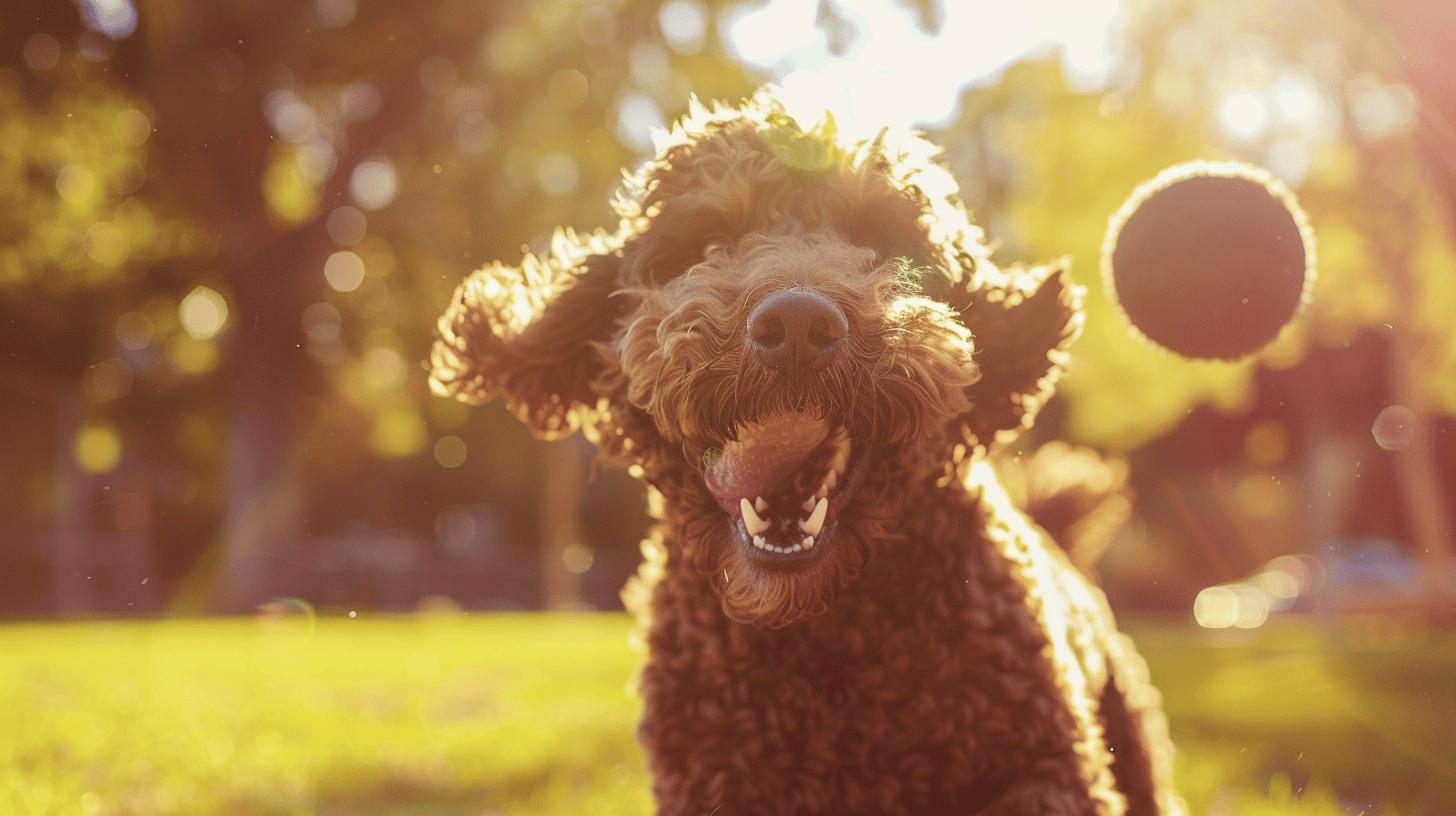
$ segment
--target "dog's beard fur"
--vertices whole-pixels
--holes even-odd
[[[723,611],[731,620],[764,628],[782,628],[826,611],[859,574],[869,558],[869,548],[850,517],[840,519],[840,529],[821,558],[797,570],[784,572],[768,569],[750,562],[747,551],[730,532],[728,519],[719,507],[705,493],[691,502],[682,529],[684,558],[697,570],[707,575],[720,600]]]
[[[970,336],[953,310],[938,302],[920,297],[911,274],[897,261],[877,261],[874,253],[827,234],[787,234],[746,238],[733,250],[714,250],[687,274],[663,287],[636,292],[642,302],[619,340],[631,400],[651,416],[661,437],[681,445],[687,461],[696,461],[704,449],[733,438],[743,424],[784,411],[806,411],[846,429],[857,448],[878,450],[930,435],[944,435],[946,419],[967,408],[963,389],[977,378]],[[775,570],[756,564],[730,528],[732,520],[703,486],[700,472],[683,474],[684,491],[668,499],[679,503],[684,558],[709,578],[728,618],[766,628],[781,628],[826,611],[868,562],[879,525],[858,511],[884,504],[878,488],[862,484],[838,511],[837,530],[820,557],[793,570]],[[764,293],[797,285],[809,286],[833,299],[845,311],[850,327],[847,347],[827,370],[789,379],[746,358],[744,334],[748,310]]]
[[[736,621],[765,628],[781,628],[826,611],[844,589],[855,580],[868,558],[868,549],[854,534],[841,534],[828,545],[832,548],[818,561],[792,573],[771,572],[748,563],[745,550],[732,542],[725,542],[717,548],[720,556],[714,566],[713,583],[727,616]]]

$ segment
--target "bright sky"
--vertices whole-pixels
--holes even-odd
[[[1121,17],[1121,0],[941,0],[945,22],[938,35],[928,35],[919,27],[917,15],[894,0],[830,0],[857,30],[845,55],[831,55],[826,33],[815,24],[818,3],[813,0],[770,0],[764,6],[742,5],[724,17],[727,44],[744,63],[768,72],[783,89],[791,105],[833,109],[840,128],[851,135],[869,135],[889,121],[931,127],[949,121],[956,115],[961,91],[966,85],[990,81],[1006,66],[1024,56],[1052,49],[1060,51],[1070,77],[1082,87],[1098,87],[1106,79],[1112,63],[1111,38]]]

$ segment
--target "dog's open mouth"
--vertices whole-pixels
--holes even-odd
[[[735,536],[755,560],[767,565],[787,567],[807,563],[820,556],[836,531],[838,515],[853,490],[863,457],[855,448],[847,431],[820,418],[799,414],[785,414],[740,426],[736,439],[709,453],[704,476],[707,487],[728,515]]]

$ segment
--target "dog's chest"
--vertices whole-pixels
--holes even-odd
[[[1018,707],[1031,705],[1030,681],[1037,673],[1008,663],[1011,653],[987,654],[963,616],[937,620],[931,614],[914,621],[835,622],[833,640],[745,632],[724,634],[722,642],[708,646],[695,664],[689,654],[657,662],[657,697],[649,696],[643,735],[659,769],[732,802],[728,788],[739,787],[767,806],[786,809],[753,812],[896,813],[915,801],[969,801],[963,792],[992,790],[1007,768],[1022,760],[1013,727]]]

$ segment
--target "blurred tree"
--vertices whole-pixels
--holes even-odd
[[[717,22],[737,2],[582,0],[433,1],[407,6],[349,1],[11,3],[0,16],[0,375],[10,427],[0,483],[32,472],[65,476],[60,502],[6,490],[0,506],[52,517],[58,543],[87,545],[89,496],[143,463],[159,499],[168,562],[197,561],[199,597],[213,571],[232,610],[284,591],[308,593],[289,573],[305,567],[309,537],[353,528],[405,529],[434,543],[440,508],[490,500],[513,553],[539,543],[539,592],[570,604],[584,563],[578,531],[556,522],[580,497],[542,494],[540,468],[581,469],[583,446],[569,441],[545,457],[497,407],[471,415],[427,396],[422,368],[435,318],[465,270],[542,246],[554,226],[609,226],[607,199],[620,173],[651,150],[649,131],[684,107],[688,94],[735,99],[756,84],[723,48]],[[1139,447],[1182,422],[1196,404],[1248,407],[1255,370],[1298,366],[1375,331],[1388,336],[1393,402],[1413,412],[1412,442],[1397,452],[1411,510],[1440,503],[1428,444],[1429,415],[1456,410],[1456,343],[1443,321],[1456,301],[1448,236],[1452,166],[1442,56],[1420,3],[1203,4],[1169,0],[1135,4],[1110,91],[1089,91],[1053,61],[1033,58],[966,92],[959,121],[939,134],[969,200],[1009,260],[1070,254],[1091,292],[1088,326],[1059,408],[1074,438],[1123,451]],[[1106,218],[1136,184],[1175,160],[1226,155],[1264,163],[1299,189],[1319,232],[1321,277],[1309,317],[1257,359],[1236,365],[1190,364],[1131,340],[1101,291],[1097,257]],[[1422,98],[1412,95],[1380,9],[1397,12],[1404,40],[1428,43],[1409,70]],[[819,25],[833,36],[858,37],[835,2],[819,2]],[[1417,511],[1433,565],[1442,558],[1440,513]],[[928,32],[939,30],[939,3],[896,0]],[[1303,420],[1335,434],[1329,413],[1312,404]],[[32,440],[39,404],[60,426]],[[60,547],[57,576],[77,560]],[[1432,160],[1415,163],[1415,134]],[[1415,124],[1416,102],[1436,112]]]
[[[1217,101],[1218,125],[1225,144],[1240,155],[1267,164],[1296,184],[1321,234],[1320,273],[1303,338],[1291,337],[1290,343],[1347,343],[1362,327],[1377,324],[1389,331],[1390,406],[1400,406],[1410,427],[1399,445],[1386,445],[1374,416],[1371,431],[1394,458],[1414,553],[1425,561],[1427,600],[1433,607],[1450,604],[1436,590],[1451,567],[1451,526],[1444,507],[1442,476],[1436,465],[1432,413],[1456,413],[1448,388],[1456,375],[1456,360],[1449,352],[1449,314],[1456,305],[1456,286],[1448,272],[1452,265],[1451,244],[1440,228],[1435,191],[1426,184],[1415,143],[1417,106],[1402,69],[1405,55],[1378,3],[1295,3],[1277,6],[1245,2],[1221,4],[1216,10],[1187,3],[1166,3],[1150,8],[1138,24],[1145,65],[1171,66],[1191,42],[1201,43],[1208,59],[1185,76],[1194,93]]]
[[[986,219],[996,224],[1012,259],[1069,254],[1089,291],[1087,327],[1062,390],[1068,431],[1076,439],[1117,450],[1130,451],[1171,430],[1197,405],[1209,401],[1229,411],[1250,406],[1252,376],[1258,367],[1287,368],[1305,359],[1311,349],[1347,347],[1360,332],[1378,330],[1389,335],[1391,390],[1386,403],[1410,410],[1410,435],[1394,450],[1415,552],[1426,559],[1431,580],[1449,571],[1450,528],[1444,516],[1430,423],[1432,412],[1456,413],[1451,393],[1456,373],[1447,316],[1456,304],[1451,250],[1431,188],[1423,185],[1414,143],[1415,101],[1401,74],[1401,55],[1387,21],[1366,4],[1232,2],[1213,5],[1174,0],[1134,4],[1125,37],[1123,60],[1106,92],[1071,88],[1055,60],[1014,65],[995,86],[968,92],[963,115],[946,140],[993,145],[970,166],[1015,177],[990,195],[973,183],[967,193]],[[1260,355],[1236,364],[1191,363],[1132,340],[1102,289],[1099,252],[1107,218],[1138,183],[1178,160],[1237,157],[1267,166],[1297,190],[1316,228],[1320,268],[1312,305],[1303,319]],[[1309,436],[1335,437],[1328,413],[1311,406],[1305,418],[1323,425]],[[1312,491],[1329,480],[1312,470],[1302,482]],[[953,160],[975,151],[963,145],[952,149]],[[1315,458],[1309,467],[1328,469],[1329,461]]]
[[[688,93],[737,98],[753,88],[715,37],[716,4],[607,2],[359,4],[352,1],[193,4],[164,0],[106,5],[82,1],[7,8],[0,92],[25,104],[0,113],[0,127],[13,136],[0,171],[31,183],[0,192],[17,197],[13,227],[0,220],[0,302],[6,306],[0,381],[66,393],[80,424],[97,409],[81,382],[131,328],[146,328],[146,365],[161,361],[167,390],[135,389],[112,403],[119,436],[138,437],[149,413],[184,411],[158,432],[171,458],[189,469],[226,469],[226,490],[209,503],[194,492],[174,497],[216,520],[216,551],[187,591],[201,598],[216,590],[225,609],[244,610],[274,594],[305,591],[288,573],[312,556],[298,551],[308,535],[357,525],[406,526],[432,537],[441,502],[476,502],[491,494],[507,520],[510,547],[552,540],[539,565],[569,601],[575,576],[565,569],[557,519],[538,513],[537,456],[502,412],[491,409],[468,421],[456,406],[429,398],[422,369],[436,318],[462,274],[487,259],[518,257],[527,242],[539,248],[556,225],[603,226],[620,171],[652,148],[648,132],[686,104]],[[182,324],[193,306],[216,319],[199,340]],[[554,467],[578,470],[584,447],[567,442]],[[55,537],[60,544],[80,539],[78,521]],[[80,428],[57,432],[68,447]],[[145,165],[144,185],[129,180]]]
[[[316,372],[304,349],[303,311],[323,295],[331,242],[325,216],[350,195],[377,208],[391,203],[395,182],[390,164],[370,159],[391,140],[409,133],[421,101],[416,75],[424,52],[449,60],[469,51],[486,21],[484,8],[462,5],[434,15],[403,7],[355,16],[352,4],[333,4],[339,17],[319,19],[321,6],[288,2],[195,4],[157,0],[141,6],[138,32],[120,41],[108,72],[112,82],[149,102],[157,132],[156,149],[180,183],[191,215],[216,241],[212,260],[225,280],[234,327],[225,346],[229,407],[228,497],[223,532],[225,576],[221,606],[236,611],[250,609],[288,582],[285,549],[301,539],[302,461],[298,432],[307,421],[308,399],[316,395]],[[330,282],[336,289],[358,288],[358,255],[336,259]]]
[[[1456,243],[1456,96],[1456,87],[1449,81],[1456,64],[1449,47],[1456,38],[1456,6],[1407,0],[1388,0],[1380,6],[1393,26],[1400,48],[1401,63],[1418,96],[1419,123],[1416,134],[1428,179],[1443,211],[1450,245]],[[1427,585],[1439,614],[1456,620],[1456,604],[1441,604],[1439,578],[1453,563],[1456,529],[1440,495],[1440,475],[1433,453],[1435,439],[1429,415],[1419,411],[1408,444],[1418,452],[1402,458],[1402,481],[1422,512],[1420,538],[1432,567]],[[1399,395],[1419,406],[1435,403],[1450,413],[1456,413],[1456,375],[1456,338],[1456,333],[1448,332],[1434,332],[1425,337],[1426,349],[1412,349],[1405,331],[1393,356],[1400,372]],[[1432,325],[1450,325],[1443,310],[1435,314],[1406,263],[1401,288],[1408,310],[1425,312]],[[1454,287],[1449,272],[1456,257],[1430,258],[1425,263],[1443,265],[1447,271],[1443,283],[1448,290]],[[1437,372],[1431,394],[1419,393],[1426,366]],[[1393,253],[1407,254],[1406,247],[1389,247]]]
[[[46,3],[22,18],[20,8],[6,7],[0,27],[0,287],[0,387],[39,406],[55,420],[51,445],[37,449],[19,438],[4,447],[10,463],[56,486],[53,493],[31,490],[10,492],[8,515],[23,516],[29,507],[49,505],[52,509],[54,547],[51,576],[60,609],[77,610],[87,606],[86,561],[91,542],[97,472],[117,468],[127,451],[113,423],[119,400],[150,375],[143,360],[118,355],[114,329],[127,301],[175,288],[182,266],[194,259],[206,240],[177,214],[166,178],[149,166],[150,122],[132,98],[109,89],[101,80],[110,42],[83,29],[72,7]],[[47,453],[38,466],[26,467],[26,453]],[[29,421],[10,425],[20,437]],[[144,526],[150,524],[142,514],[132,520]]]

